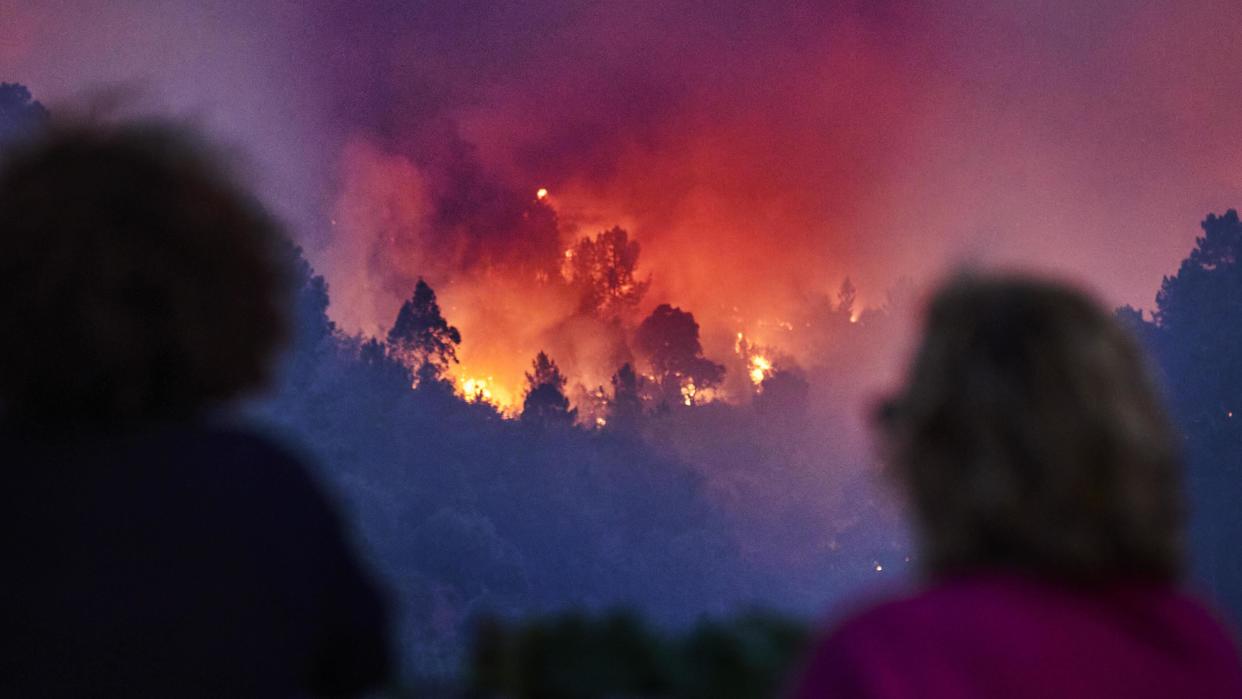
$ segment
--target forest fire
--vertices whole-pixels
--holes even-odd
[[[748,302],[730,303],[728,276],[709,277],[690,285],[683,278],[704,260],[690,256],[670,268],[664,258],[648,259],[647,248],[618,222],[632,218],[596,199],[569,192],[553,206],[546,187],[535,189],[535,198],[521,197],[521,188],[499,190],[498,199],[455,214],[466,218],[453,225],[428,219],[407,197],[419,179],[373,148],[347,152],[348,173],[361,187],[344,189],[335,218],[355,236],[343,240],[339,258],[353,258],[365,271],[363,280],[347,285],[339,317],[346,318],[364,307],[376,334],[411,346],[396,352],[417,378],[427,362],[467,402],[492,406],[502,417],[517,418],[525,411],[528,396],[542,388],[540,369],[532,370],[532,359],[546,355],[550,380],[579,425],[602,428],[617,397],[622,369],[629,366],[635,383],[627,389],[649,410],[664,405],[691,407],[719,401],[740,405],[750,403],[778,373],[818,363],[825,337],[840,334],[861,319],[856,290],[847,278],[833,297],[827,290],[788,299],[769,289],[750,289]],[[392,294],[417,287],[397,314],[384,309]],[[753,329],[760,341],[743,331],[721,334],[722,326]],[[350,299],[357,288],[391,290]],[[665,301],[684,297],[703,306],[685,307]],[[717,302],[710,302],[709,289],[721,293]],[[391,330],[383,319],[396,317]]]
[[[761,388],[764,381],[773,375],[776,369],[771,359],[746,337],[745,333],[738,331],[734,345],[734,354],[745,362],[746,374],[754,388]],[[792,331],[793,327],[791,323],[783,322],[777,324],[781,329]]]
[[[496,408],[502,415],[514,416],[518,407],[513,392],[497,384],[493,377],[489,376],[485,378],[459,377],[456,383],[458,393],[466,402],[488,404]]]
[[[884,478],[885,434],[869,424],[877,403],[902,386],[924,289],[961,266],[1047,273],[1094,290],[1129,324],[1150,349],[1180,421],[1191,474],[1193,584],[1214,590],[1242,620],[1237,430],[1242,422],[1236,337],[1242,224],[1235,212],[1193,226],[1206,213],[1242,202],[1236,92],[1242,13],[1221,0],[1174,3],[697,3],[447,3],[240,2],[51,3],[0,1],[0,91],[20,79],[55,113],[125,117],[130,111],[186,115],[219,138],[246,185],[301,246],[296,331],[270,392],[244,407],[312,454],[359,547],[391,593],[405,675],[439,678],[489,654],[466,648],[473,638],[492,638],[490,621],[569,610],[629,609],[653,629],[692,628],[691,651],[717,645],[723,614],[769,606],[803,619],[867,586],[903,585],[931,561],[919,557]],[[749,660],[755,624],[736,634],[746,652],[714,655]],[[73,98],[103,85],[99,109]],[[211,295],[213,313],[244,297]],[[137,79],[141,104],[123,104]]]
[[[753,356],[750,360],[749,376],[754,384],[758,387],[772,373],[773,367],[770,361],[766,358],[762,356]]]

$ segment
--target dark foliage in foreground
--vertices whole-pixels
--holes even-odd
[[[805,624],[778,615],[748,614],[726,622],[704,621],[683,632],[669,635],[656,632],[634,615],[621,612],[598,616],[569,613],[507,626],[495,619],[485,620],[479,627],[470,676],[473,696],[526,698],[591,697],[668,697],[734,699],[769,697],[778,692],[797,662],[810,634]]]

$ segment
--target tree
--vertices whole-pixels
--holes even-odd
[[[635,334],[636,348],[647,358],[664,401],[672,400],[692,404],[703,391],[718,386],[724,377],[725,367],[703,357],[699,336],[699,327],[692,314],[662,303],[640,325]]]
[[[1157,309],[1152,318],[1165,336],[1162,348],[1157,348],[1169,372],[1176,375],[1175,398],[1178,413],[1187,422],[1208,424],[1222,420],[1242,397],[1242,284],[1242,266],[1238,266],[1238,253],[1242,246],[1242,223],[1234,209],[1221,216],[1208,215],[1201,225],[1205,234],[1196,239],[1196,246],[1172,277],[1165,277],[1156,298]]]
[[[18,83],[0,83],[0,148],[6,142],[29,134],[48,120],[48,112],[40,102],[34,100],[29,89]]]
[[[277,242],[277,255],[290,275],[288,280],[291,293],[291,335],[289,345],[283,359],[278,381],[293,384],[303,390],[308,390],[317,380],[336,348],[332,341],[336,339],[338,330],[327,314],[329,303],[328,287],[323,277],[315,272],[304,256],[301,248],[288,238],[281,236]]]
[[[528,388],[523,405],[522,419],[542,423],[572,423],[576,417],[577,411],[569,408],[569,401],[564,392],[567,380],[561,373],[558,366],[545,352],[540,351],[532,364],[533,371],[526,373]]]
[[[642,414],[642,380],[631,364],[627,362],[611,377],[613,394],[608,406],[608,426],[617,429],[626,430],[634,427]]]
[[[439,379],[452,363],[457,363],[456,348],[462,342],[458,329],[448,324],[442,315],[433,289],[420,277],[411,298],[402,305],[395,322],[388,334],[388,342],[396,355],[414,372],[418,382]]]
[[[639,280],[635,273],[640,250],[639,242],[629,239],[628,233],[619,226],[597,234],[594,239],[585,236],[568,253],[568,263],[571,282],[580,295],[579,308],[580,312],[601,317],[615,317],[637,305],[648,288],[650,279]]]
[[[1172,400],[1173,412],[1184,434],[1189,465],[1191,498],[1193,502],[1192,534],[1199,574],[1238,618],[1242,618],[1242,557],[1236,543],[1242,536],[1242,523],[1236,515],[1237,504],[1242,498],[1242,265],[1238,265],[1242,242],[1242,224],[1235,209],[1220,216],[1209,214],[1201,225],[1203,232],[1175,275],[1163,279],[1152,324],[1131,312],[1121,311],[1121,317],[1130,324],[1141,323],[1139,334],[1157,355]]]

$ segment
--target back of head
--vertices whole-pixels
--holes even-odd
[[[1175,439],[1136,343],[1114,318],[1080,292],[1052,283],[1020,277],[966,277],[954,280],[939,290],[929,305],[922,343],[904,389],[884,413],[892,469],[909,496],[921,537],[925,569],[936,576],[997,567],[1075,581],[1100,581],[1118,578],[1172,580],[1181,575],[1183,523],[1180,468]]]
[[[35,140],[8,149],[0,166],[0,274],[10,292],[0,296],[0,317],[6,326],[0,340],[0,407],[7,419],[41,422],[121,422],[190,417],[264,382],[286,326],[280,229],[253,196],[238,185],[216,157],[188,132],[164,123],[130,123],[117,125],[51,127]]]

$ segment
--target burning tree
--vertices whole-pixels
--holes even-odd
[[[641,280],[636,277],[635,271],[640,251],[639,242],[629,239],[628,232],[618,226],[592,237],[583,238],[566,253],[569,277],[574,287],[580,292],[580,312],[603,317],[614,317],[638,304],[649,285],[650,279]]]
[[[725,367],[703,357],[699,336],[699,327],[692,314],[662,303],[640,325],[635,334],[636,348],[646,357],[652,369],[654,380],[659,389],[659,400],[666,402],[672,400],[692,405],[703,392],[719,385],[725,374]]]
[[[558,366],[545,352],[541,351],[536,357],[532,364],[533,371],[526,373],[528,388],[523,405],[522,419],[542,423],[552,423],[571,424],[576,417],[577,411],[569,407],[569,401],[564,392],[567,380],[561,373]]]
[[[411,298],[402,305],[395,322],[388,334],[388,342],[396,356],[413,371],[418,382],[439,379],[451,364],[457,362],[456,347],[462,342],[458,329],[448,324],[442,315],[434,291],[420,276]]]

